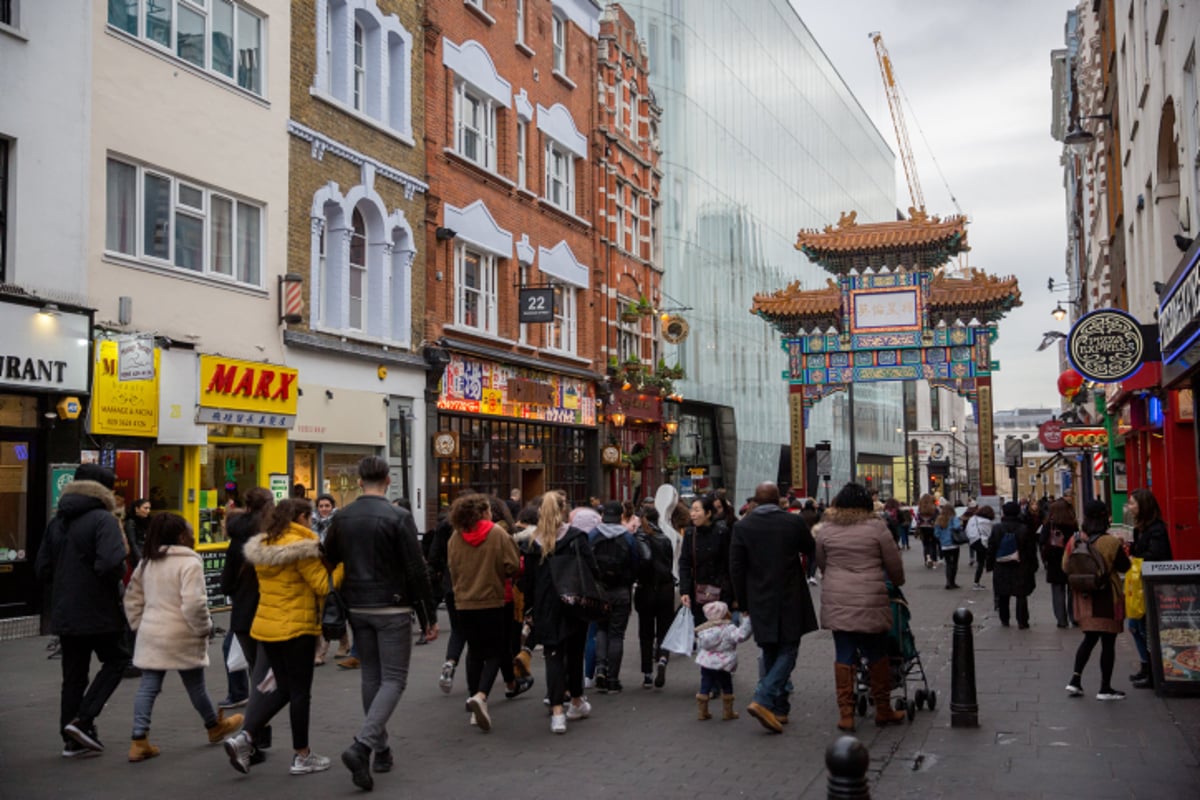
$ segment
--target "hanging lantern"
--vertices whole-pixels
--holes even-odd
[[[1066,369],[1058,378],[1057,383],[1057,387],[1060,394],[1071,401],[1082,388],[1085,379],[1077,372],[1073,369]]]

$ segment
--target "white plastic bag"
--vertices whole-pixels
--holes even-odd
[[[276,682],[273,670],[269,669],[265,677],[257,686],[258,691],[263,694],[269,694],[276,689]]]
[[[231,673],[247,670],[249,666],[239,641],[235,635],[231,641],[228,655],[226,659],[226,663],[227,671]]]
[[[695,640],[694,629],[694,620],[691,610],[686,607],[680,607],[672,624],[663,639],[661,646],[666,651],[690,657],[694,649]]]

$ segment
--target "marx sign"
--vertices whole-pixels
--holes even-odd
[[[233,424],[256,425],[268,427],[290,427],[297,412],[298,371],[278,365],[235,360],[203,354],[200,358],[199,406],[203,409],[213,409],[225,412],[247,412],[239,416],[228,415]],[[202,414],[204,422],[227,421],[225,416],[215,421],[210,414]],[[251,419],[266,420],[258,423]]]
[[[1080,318],[1072,328],[1067,340],[1067,354],[1072,367],[1086,379],[1099,383],[1113,383],[1127,379],[1137,372],[1146,357],[1146,344],[1140,324],[1126,312],[1112,308],[1093,311]]]

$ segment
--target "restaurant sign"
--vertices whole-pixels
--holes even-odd
[[[278,428],[293,428],[297,413],[298,371],[278,365],[229,359],[211,355],[201,355],[197,424],[228,424]]]
[[[1197,267],[1200,260],[1200,250],[1193,249],[1190,259],[1182,269],[1182,273],[1166,292],[1160,303],[1158,317],[1159,336],[1164,363],[1171,363],[1187,350],[1197,334],[1197,324],[1200,319],[1200,271]]]
[[[1081,317],[1073,326],[1067,340],[1067,354],[1072,367],[1086,379],[1099,383],[1119,382],[1133,376],[1140,368],[1145,358],[1147,347],[1140,323],[1125,311],[1110,308],[1096,310]]]
[[[453,354],[443,374],[438,401],[439,410],[567,424],[594,426],[596,422],[596,403],[593,385],[589,381],[491,362],[478,361]]]

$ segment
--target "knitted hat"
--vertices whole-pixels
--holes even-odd
[[[713,601],[704,605],[703,610],[705,617],[708,621],[718,621],[723,620],[729,617],[729,612],[727,604],[720,601]]]
[[[87,480],[98,482],[106,488],[112,490],[115,484],[115,471],[97,464],[82,464],[76,468],[74,475],[74,479],[78,481]]]

